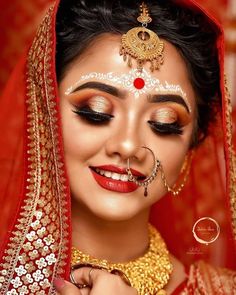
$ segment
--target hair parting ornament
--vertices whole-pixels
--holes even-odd
[[[163,58],[164,44],[159,38],[156,33],[148,29],[147,30],[147,25],[152,22],[152,18],[150,17],[149,12],[147,5],[143,2],[140,6],[140,14],[137,21],[143,25],[130,29],[127,33],[122,35],[120,53],[123,57],[124,61],[127,61],[128,66],[132,68],[132,58],[136,59],[137,63],[137,67],[139,71],[143,71],[143,66],[148,60],[151,64],[150,69],[151,71],[158,70],[163,63]]]
[[[154,91],[160,94],[179,94],[185,101],[191,113],[191,107],[188,101],[186,93],[182,89],[180,85],[170,84],[166,81],[162,83],[148,72],[143,67],[148,60],[151,64],[150,70],[153,71],[159,69],[160,65],[163,64],[163,58],[164,44],[154,32],[146,28],[148,23],[152,21],[146,4],[142,3],[140,6],[140,15],[137,19],[143,26],[130,29],[127,33],[122,35],[121,44],[120,55],[123,55],[124,62],[128,58],[128,66],[132,68],[132,63],[131,59],[133,58],[137,60],[137,68],[131,69],[128,74],[117,74],[113,72],[104,73],[96,72],[92,72],[82,76],[77,82],[66,90],[65,95],[71,94],[81,82],[88,80],[101,80],[108,81],[128,90],[130,92],[137,98],[142,94],[148,94],[148,92]]]

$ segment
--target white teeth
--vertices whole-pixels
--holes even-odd
[[[112,179],[116,180],[120,180],[121,174],[116,173],[112,173],[111,176]]]
[[[109,178],[111,177],[112,172],[108,171],[105,171],[104,175]]]
[[[96,168],[95,171],[99,174],[105,176],[105,177],[115,179],[113,180],[129,181],[128,176],[127,174],[123,174],[115,173],[110,171],[106,171],[101,169]]]
[[[97,168],[96,167],[95,171],[100,174],[103,175],[104,175],[104,172],[106,171],[102,170],[101,170]]]
[[[122,176],[121,174],[120,180],[123,181],[128,181],[128,175],[124,174]]]

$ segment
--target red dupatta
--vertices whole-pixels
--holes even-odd
[[[55,7],[52,7],[45,17],[38,31],[35,39],[27,55],[19,65],[13,74],[11,81],[1,101],[4,105],[5,117],[1,123],[1,128],[5,125],[7,132],[7,138],[2,139],[8,142],[0,144],[4,149],[1,160],[5,172],[2,176],[1,188],[4,196],[1,200],[4,207],[4,226],[10,226],[12,231],[5,233],[1,255],[1,294],[6,294],[7,290],[12,290],[13,294],[49,294],[53,293],[52,279],[56,276],[68,276],[70,265],[70,196],[63,163],[62,137],[59,128],[60,124],[56,80],[54,68],[55,36],[54,30],[55,24]],[[17,107],[12,109],[12,105]]]
[[[0,218],[1,225],[0,280],[0,294],[55,294],[52,284],[54,277],[61,277],[68,278],[70,269],[71,227],[70,200],[69,184],[66,174],[63,149],[55,68],[55,23],[58,1],[48,12],[40,26],[32,45],[20,61],[11,77],[0,102],[1,115],[0,120],[0,173],[1,177],[0,190],[1,211]],[[232,146],[232,130],[229,98],[225,89],[224,68],[224,46],[222,29],[217,22],[204,11],[194,1],[175,1],[180,4],[205,14],[212,29],[218,32],[218,42],[219,60],[221,68],[221,85],[222,101],[221,126],[212,128],[211,136],[205,142],[196,152],[189,182],[184,191],[176,199],[168,195],[152,209],[151,222],[159,228],[170,250],[184,263],[191,263],[200,257],[214,262],[216,256],[215,249],[219,248],[227,255],[219,262],[223,265],[229,265],[235,253],[234,246],[236,234],[236,207],[235,170]],[[214,218],[219,222],[221,229],[221,236],[213,246],[201,246],[194,241],[191,228],[198,217],[207,216]],[[226,178],[226,191],[224,186],[220,162],[225,162]],[[199,252],[189,255],[187,250],[196,245],[201,248]],[[219,158],[224,146],[225,161]],[[221,137],[219,130],[223,132]],[[176,242],[176,237],[180,237]]]

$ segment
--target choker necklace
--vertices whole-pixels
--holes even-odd
[[[166,246],[164,241],[158,231],[151,225],[149,225],[149,248],[145,254],[141,257],[129,262],[121,263],[113,263],[106,261],[108,260],[94,258],[89,255],[82,252],[76,248],[72,246],[72,258],[71,262],[72,266],[79,265],[85,265],[97,268],[105,269],[109,272],[115,273],[117,271],[123,273],[133,287],[137,290],[139,295],[162,295],[166,294],[164,287],[168,282],[173,268],[169,258],[169,253]]]

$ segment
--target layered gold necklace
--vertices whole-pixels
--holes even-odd
[[[163,288],[165,287],[169,280],[173,267],[170,261],[169,254],[166,246],[164,241],[159,233],[153,226],[149,225],[149,248],[147,252],[143,256],[136,259],[132,261],[124,263],[111,263],[106,260],[94,258],[89,255],[82,252],[76,248],[72,247],[72,260],[71,262],[72,266],[79,264],[89,265],[92,267],[102,268],[114,273],[114,271],[122,272],[129,281],[132,287],[133,287],[137,290],[139,295],[162,295],[166,294]]]

